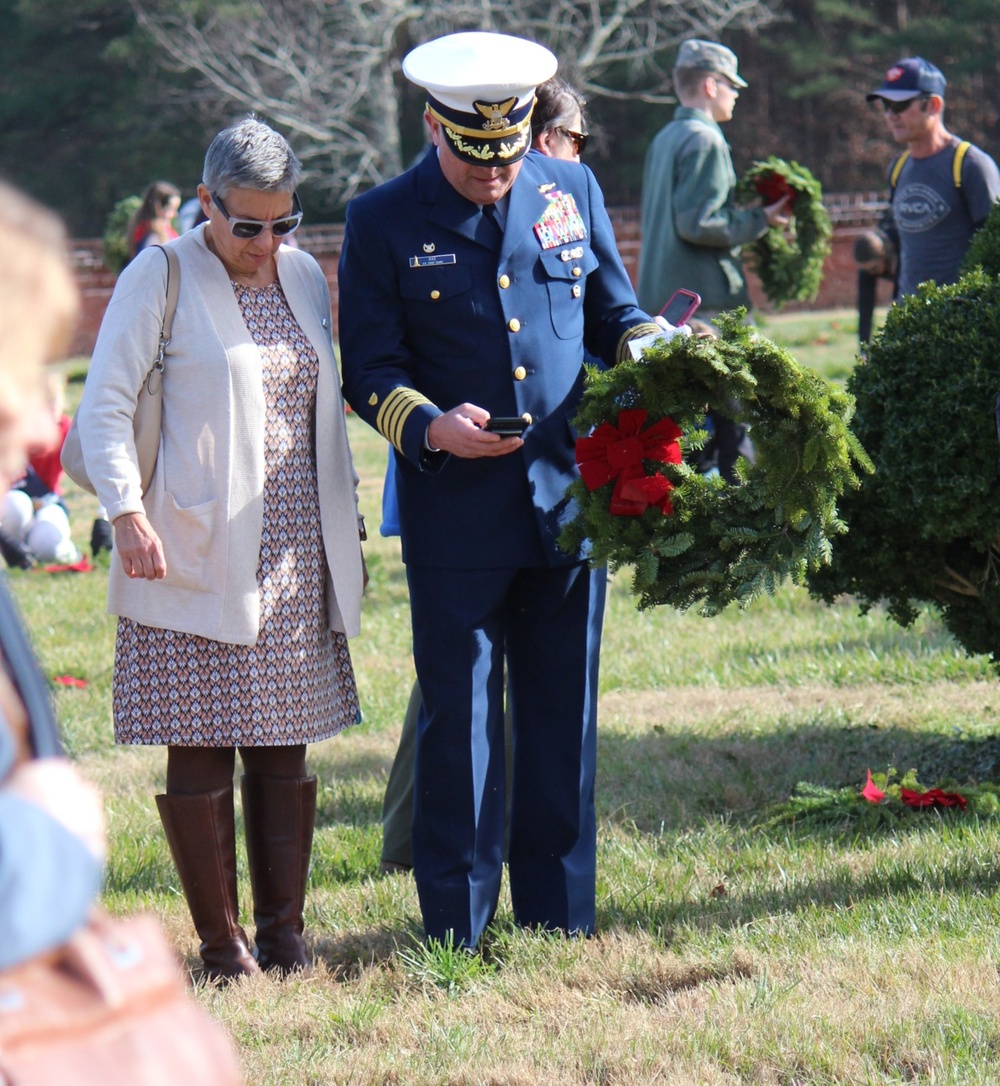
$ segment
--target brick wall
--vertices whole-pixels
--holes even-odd
[[[792,303],[785,311],[834,308],[853,308],[856,304],[856,268],[852,256],[853,238],[876,221],[882,206],[874,194],[828,195],[825,199],[834,224],[833,248],[825,266],[823,283],[815,303]],[[73,243],[72,259],[83,300],[83,312],[71,349],[72,354],[88,354],[92,351],[102,316],[114,285],[115,277],[102,265],[100,240],[83,240]],[[330,284],[335,332],[337,325],[337,266],[343,234],[341,225],[302,227],[297,235],[303,248],[318,260]],[[637,273],[640,245],[640,220],[637,208],[611,208],[610,212],[623,261],[634,283]],[[750,292],[755,304],[765,313],[771,310],[753,274],[749,278]],[[887,304],[891,293],[889,282],[881,281],[880,300]]]

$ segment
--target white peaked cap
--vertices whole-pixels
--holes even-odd
[[[406,56],[402,63],[403,72],[410,81],[424,88],[446,107],[467,113],[474,112],[473,103],[477,101],[496,101],[517,95],[517,109],[533,98],[536,86],[554,76],[558,65],[556,56],[546,47],[526,39],[499,33],[473,31],[457,33],[435,39],[417,47]]]

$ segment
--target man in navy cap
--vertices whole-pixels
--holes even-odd
[[[629,341],[660,330],[639,307],[620,259],[599,186],[586,166],[528,153],[535,87],[555,74],[556,58],[540,45],[507,35],[474,32],[450,35],[416,48],[403,61],[404,74],[427,92],[425,117],[434,144],[415,168],[350,202],[340,269],[340,335],[345,393],[354,409],[395,446],[402,546],[410,593],[415,665],[426,708],[417,733],[412,861],[427,936],[475,947],[498,904],[504,841],[504,658],[507,663],[514,742],[508,870],[514,916],[520,925],[582,933],[594,930],[596,829],[594,803],[598,656],[606,586],[604,570],[590,570],[583,553],[566,554],[556,540],[574,511],[564,492],[576,474],[572,422],[582,392],[584,345],[609,365],[626,355]],[[520,419],[523,433],[492,433],[487,424],[501,417]]]
[[[898,235],[899,264],[898,294],[914,293],[919,283],[930,279],[941,285],[955,282],[975,231],[981,226],[1000,193],[1000,172],[995,161],[986,152],[948,133],[943,122],[946,81],[940,69],[919,56],[900,59],[887,70],[882,85],[866,97],[883,105],[888,130],[895,141],[907,148],[892,164],[889,174],[892,219]]]

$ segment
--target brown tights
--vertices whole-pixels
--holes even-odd
[[[186,795],[213,792],[233,782],[236,747],[198,747],[168,746],[166,790],[169,795]],[[240,747],[239,751],[245,773],[288,779],[303,779],[306,775],[305,764],[306,744],[289,746],[262,746]]]

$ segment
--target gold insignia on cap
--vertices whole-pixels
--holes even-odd
[[[422,247],[424,252],[429,254],[434,252],[436,248],[435,243],[431,242],[432,243],[424,243]]]
[[[513,141],[509,143],[501,141],[498,155],[504,159],[510,158],[521,153],[527,144],[530,132],[530,127],[524,129],[518,137]]]
[[[486,130],[492,131],[506,128],[508,123],[506,119],[507,115],[517,102],[519,96],[515,95],[503,102],[491,104],[477,101],[473,103],[474,107],[485,119],[482,127]]]
[[[368,401],[369,406],[375,406],[378,402],[378,397],[376,393],[372,393]]]
[[[482,161],[487,161],[496,157],[496,153],[486,144],[481,146],[466,143],[456,129],[443,124],[442,128],[445,134],[452,142],[459,151]]]

